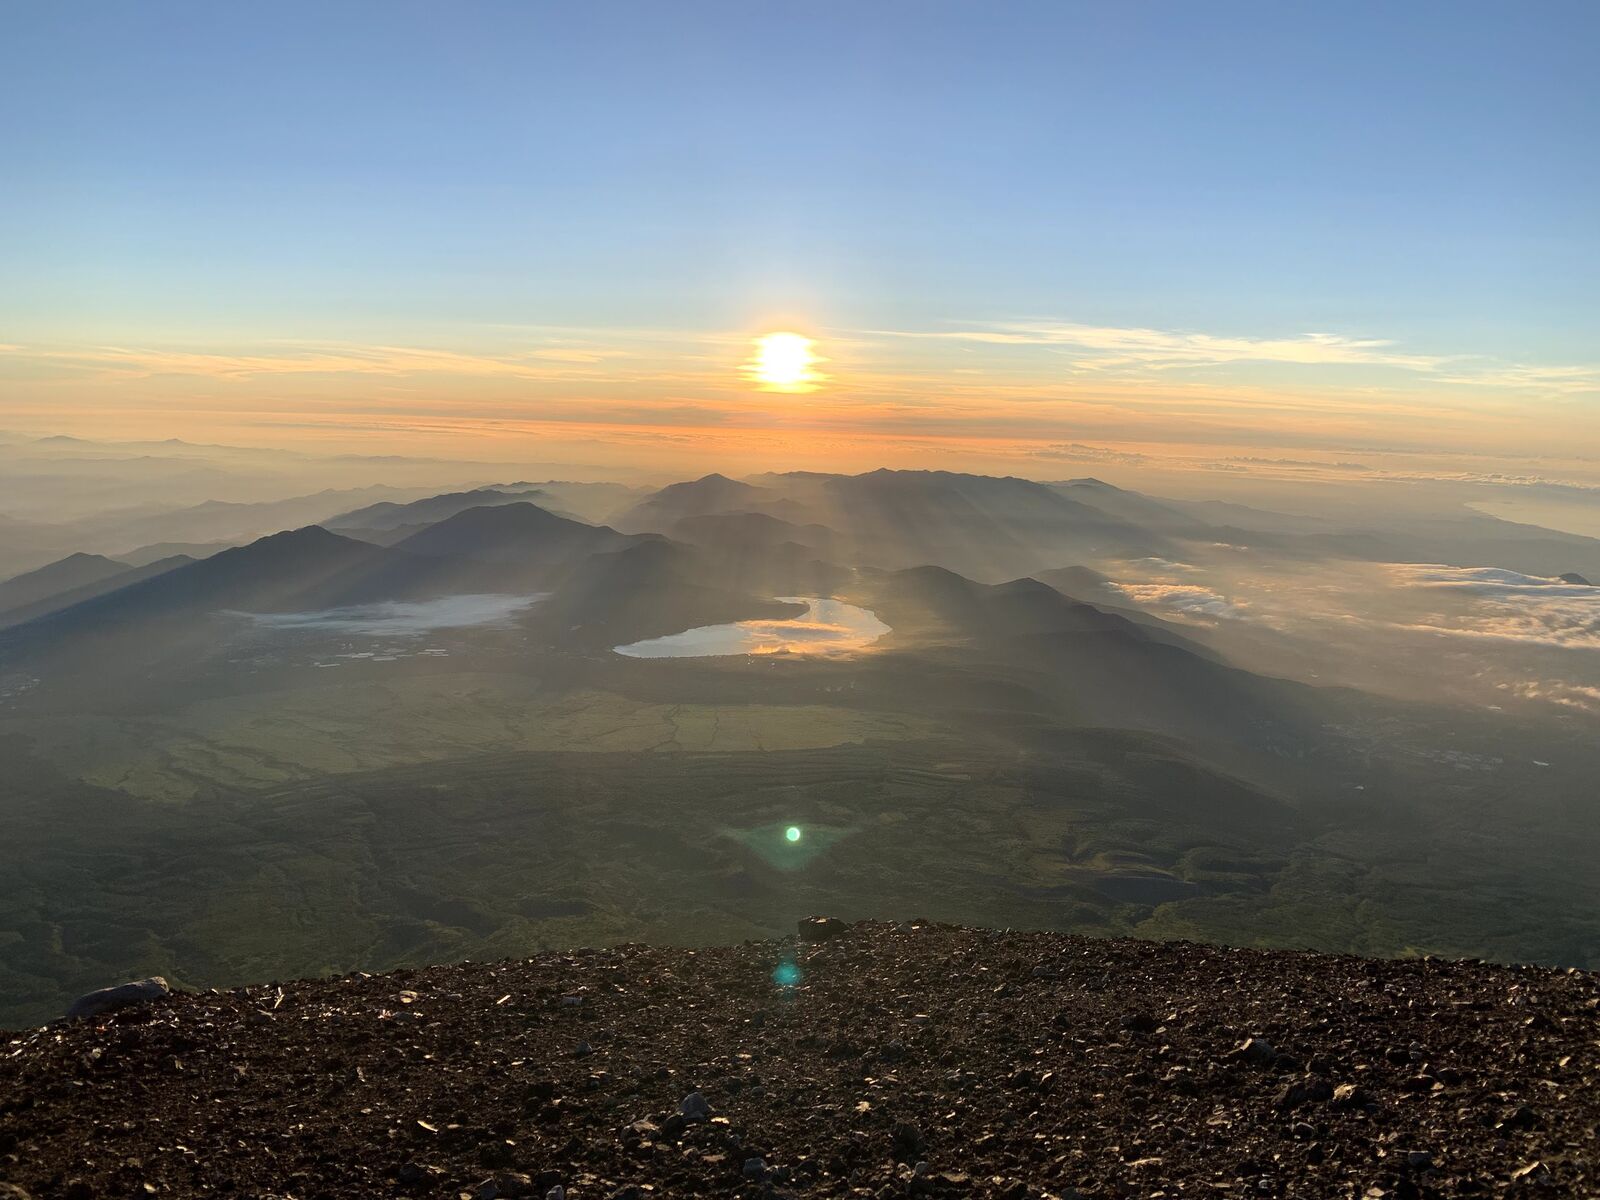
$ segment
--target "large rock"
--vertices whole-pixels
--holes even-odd
[[[171,989],[163,977],[151,977],[91,992],[81,997],[72,1004],[66,1014],[69,1019],[88,1018],[135,1005],[148,1003],[168,995]]]
[[[844,921],[837,918],[824,916],[814,916],[801,920],[798,924],[798,939],[804,942],[819,942],[831,940],[844,934],[850,928]]]

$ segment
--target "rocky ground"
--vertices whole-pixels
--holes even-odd
[[[822,924],[802,939],[697,951],[625,947],[163,998],[0,1038],[0,1177],[33,1198],[184,1196],[561,1198],[760,1196],[1225,1197],[1600,1196],[1600,976],[1455,962],[1402,962],[962,929],[928,924]]]

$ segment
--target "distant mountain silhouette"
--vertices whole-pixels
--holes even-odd
[[[1159,621],[1144,626],[1128,617],[1079,600],[1035,578],[1022,578],[995,585],[978,583],[942,567],[926,566],[896,572],[886,579],[885,595],[891,599],[902,629],[912,620],[919,627],[938,627],[983,640],[1010,639],[1041,634],[1111,632],[1182,647],[1203,654],[1203,648]]]
[[[1109,577],[1098,571],[1081,565],[1074,565],[1036,573],[1032,577],[1044,582],[1071,597],[1098,604],[1102,597],[1109,601],[1112,594],[1105,588],[1111,581]]]
[[[881,469],[856,475],[804,471],[763,474],[739,481],[717,474],[659,489],[617,520],[618,528],[653,530],[700,545],[730,548],[737,544],[768,549],[785,540],[814,549],[824,559],[892,570],[925,564],[943,565],[973,579],[995,582],[1060,568],[1069,562],[1178,555],[1184,538],[1210,535],[1206,523],[1181,507],[1090,478],[1046,484],[1018,477],[998,477],[948,471]]]
[[[71,541],[64,542],[65,532],[61,527],[42,523],[20,520],[0,515],[0,576],[9,577],[21,572],[28,572],[48,565],[73,549]]]
[[[826,596],[844,584],[852,572],[837,561],[849,552],[838,534],[818,524],[799,525],[766,514],[745,512],[725,514],[709,514],[684,518],[671,528],[672,537],[698,547],[710,573],[722,587],[741,592],[762,595],[798,594]]]
[[[430,525],[472,508],[538,501],[545,495],[531,485],[509,485],[505,488],[491,487],[441,494],[406,503],[384,501],[345,513],[323,522],[324,527],[336,532],[359,530],[385,531],[408,526]]]
[[[652,494],[616,518],[616,527],[631,532],[668,532],[685,518],[737,512],[768,512],[781,517],[788,517],[793,506],[781,493],[713,473],[695,480],[671,484]]]
[[[534,612],[535,621],[555,637],[590,646],[612,646],[705,625],[759,617],[792,615],[797,609],[774,601],[771,595],[749,592],[726,578],[704,552],[663,539],[642,539],[617,552],[592,555],[576,566]]]
[[[110,593],[198,561],[188,555],[175,555],[137,566],[125,566],[114,574],[48,596],[31,603],[0,612],[0,627],[20,624]]]
[[[105,671],[135,672],[150,662],[181,658],[197,660],[215,652],[222,641],[213,622],[218,613],[291,611],[324,608],[367,596],[369,580],[393,562],[393,552],[310,526],[272,535],[38,617],[0,632],[0,651],[30,659],[64,658],[80,665],[99,663]]]
[[[1112,583],[1108,576],[1085,566],[1075,565],[1048,571],[1035,572],[1032,578],[1049,585],[1071,599],[1090,604],[1103,611],[1116,614],[1138,624],[1178,632],[1173,625],[1128,604],[1120,594],[1108,586]]]
[[[758,511],[698,514],[680,519],[669,531],[673,538],[693,544],[727,550],[771,547],[787,543],[807,548],[826,556],[836,552],[839,534],[820,524],[797,524]]]
[[[222,551],[237,546],[239,542],[223,541],[219,542],[163,542],[150,544],[117,554],[116,558],[134,567],[143,566],[158,561],[175,557],[185,557],[197,560],[208,558]]]
[[[1171,505],[1153,499],[1140,493],[1117,487],[1093,477],[1065,481],[1048,485],[1060,494],[1074,501],[1085,504],[1109,516],[1151,529],[1166,531],[1194,528],[1202,524],[1192,516]]]
[[[128,569],[128,564],[97,554],[75,553],[53,563],[0,582],[0,615],[124,572]]]
[[[336,602],[353,583],[378,568],[393,552],[335,534],[315,525],[264,537],[248,545],[230,549],[69,609],[50,619],[79,622],[89,618],[114,621],[145,614],[174,614],[222,609],[256,612],[289,611]]]
[[[381,499],[408,499],[417,492],[378,485],[352,489],[326,489],[317,493],[269,501],[244,502],[209,500],[180,509],[127,516],[112,513],[83,524],[79,533],[94,540],[83,544],[108,548],[116,558],[126,558],[125,549],[156,543],[244,543],[275,531],[324,523],[335,514],[355,505]]]
[[[1198,738],[1222,756],[1268,749],[1276,755],[1319,736],[1324,700],[1318,689],[1233,668],[1217,660],[1210,651],[1169,626],[1138,621],[1073,600],[1038,580],[1024,579],[997,585],[979,584],[942,568],[924,567],[895,573],[880,581],[874,610],[897,631],[933,640],[944,636],[961,659],[1006,665],[1013,678],[1048,700],[1053,707],[1088,724],[1144,729]]]
[[[466,558],[531,567],[544,567],[568,564],[585,555],[624,548],[640,540],[605,526],[595,526],[561,517],[523,499],[504,504],[469,507],[395,544],[395,549],[410,554]]]
[[[468,508],[415,534],[396,547],[380,547],[313,526],[269,536],[42,615],[5,632],[6,646],[25,653],[48,654],[69,650],[137,663],[154,657],[212,653],[222,636],[212,621],[220,612],[258,613],[315,610],[352,604],[487,592],[526,593],[565,583],[552,607],[566,623],[591,627],[610,624],[624,632],[685,618],[758,615],[772,606],[766,597],[755,603],[718,585],[708,561],[695,552],[652,535],[636,537],[558,517],[522,500],[510,504]]]
[[[1063,565],[1063,561],[1095,557],[1156,555],[1169,548],[1166,539],[1127,520],[1068,497],[1046,485],[1014,477],[990,477],[942,471],[893,471],[884,469],[856,476],[805,474],[767,477],[775,488],[784,483],[811,520],[839,531],[853,548],[857,560],[893,569],[933,562],[975,579],[997,581]]]

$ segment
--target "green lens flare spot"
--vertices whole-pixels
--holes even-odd
[[[793,843],[798,843],[802,837],[802,831],[800,827],[791,825],[785,831],[785,836],[788,842]]]
[[[793,988],[799,984],[801,977],[801,972],[797,964],[791,961],[786,961],[779,964],[772,973],[772,980],[781,988]]]

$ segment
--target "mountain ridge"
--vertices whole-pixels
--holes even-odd
[[[126,571],[130,564],[103,555],[81,552],[76,552],[59,560],[12,577],[0,582],[0,617],[12,611],[30,606],[70,590],[93,584]]]

